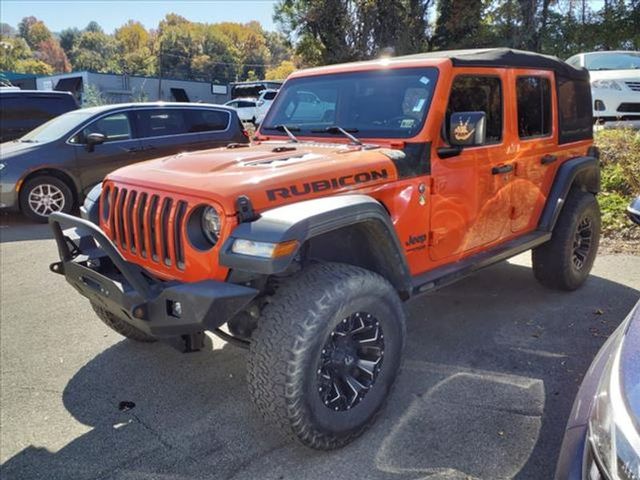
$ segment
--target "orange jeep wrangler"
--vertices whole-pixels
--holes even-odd
[[[534,275],[545,286],[566,290],[578,289],[590,272],[598,246],[601,221],[595,195],[599,189],[598,151],[592,146],[592,107],[588,74],[553,57],[506,49],[439,52],[308,69],[290,75],[261,125],[253,145],[233,144],[221,149],[184,153],[115,170],[90,194],[82,210],[83,219],[56,213],[50,219],[61,259],[50,266],[89,299],[100,320],[119,333],[137,342],[169,341],[187,351],[201,349],[205,330],[249,349],[247,374],[250,393],[259,410],[304,445],[321,449],[339,448],[361,434],[384,404],[399,369],[405,338],[404,302],[459,279],[479,269],[531,249]]]

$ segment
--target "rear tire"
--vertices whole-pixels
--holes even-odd
[[[320,263],[312,265],[282,284],[263,311],[257,327],[253,334],[248,362],[248,384],[253,401],[266,418],[274,422],[284,433],[309,447],[326,450],[342,447],[363,433],[373,422],[386,401],[398,372],[405,340],[405,316],[402,304],[395,290],[384,278],[370,271],[344,264]]]
[[[157,339],[130,325],[108,311],[92,302],[90,303],[94,311],[103,323],[104,323],[110,328],[121,335],[127,338],[138,342],[147,343],[152,343],[157,341]]]
[[[600,237],[601,219],[599,207],[595,195],[585,192],[573,190],[569,195],[557,221],[550,241],[532,250],[532,257],[533,271],[536,278],[541,284],[550,288],[571,291],[580,287],[586,280],[592,268],[597,253]]]
[[[71,188],[62,180],[56,177],[48,175],[39,175],[29,180],[25,183],[20,191],[20,208],[23,214],[32,220],[41,223],[46,223],[50,214],[54,212],[60,212],[67,213],[71,212],[73,208],[74,198]]]

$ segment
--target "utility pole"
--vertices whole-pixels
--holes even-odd
[[[162,101],[162,42],[160,39],[159,48],[159,68],[158,75],[159,79],[158,84],[158,101]]]

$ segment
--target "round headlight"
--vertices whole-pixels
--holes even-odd
[[[208,206],[202,211],[201,220],[201,224],[202,230],[207,240],[213,245],[217,244],[220,234],[221,224],[220,217],[215,208]]]

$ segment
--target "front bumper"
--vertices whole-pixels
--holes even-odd
[[[51,264],[50,268],[54,273],[63,274],[68,282],[82,295],[134,327],[159,339],[170,339],[198,334],[205,330],[212,330],[227,322],[248,304],[257,294],[258,290],[235,284],[210,280],[189,283],[167,282],[154,279],[142,268],[125,260],[111,241],[95,224],[83,219],[60,213],[54,213],[48,218],[59,250],[60,261]],[[63,232],[62,226],[72,227]]]

